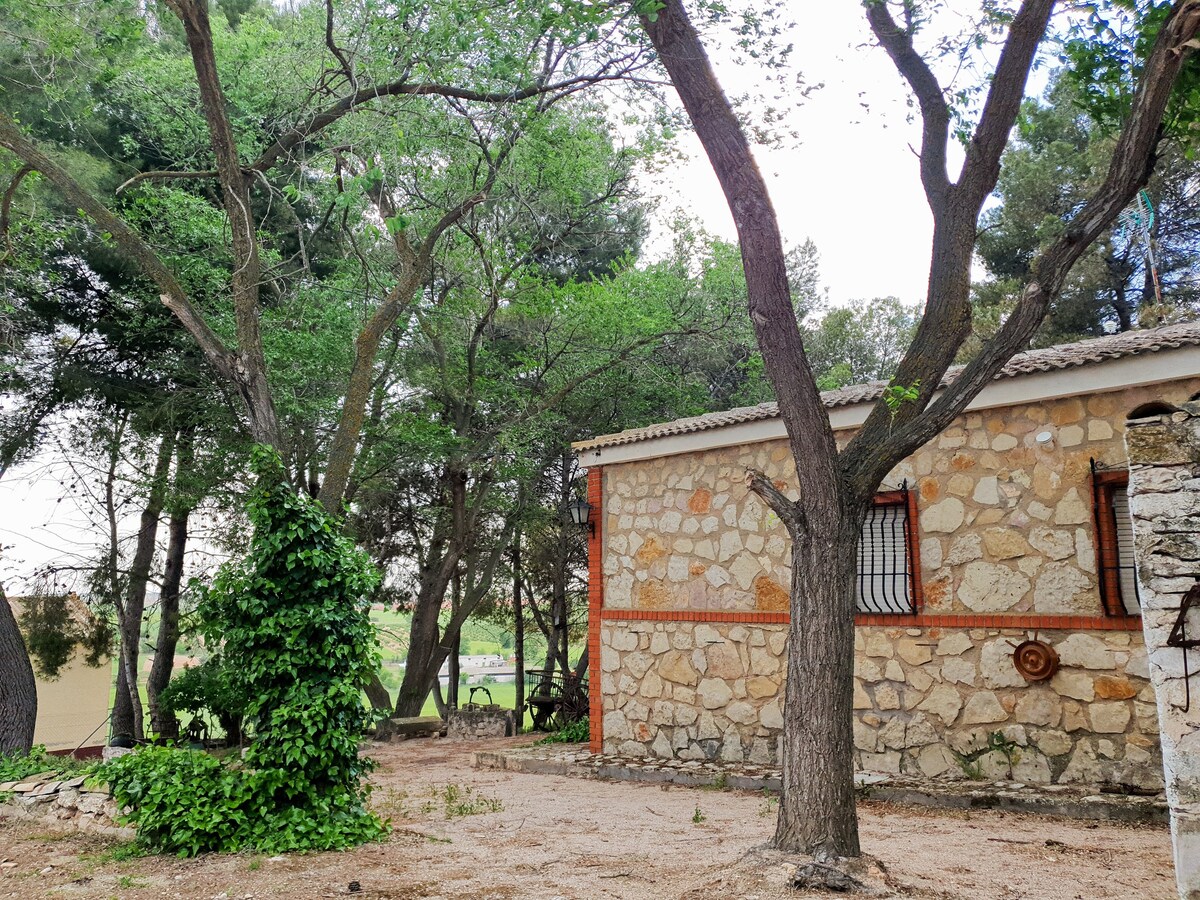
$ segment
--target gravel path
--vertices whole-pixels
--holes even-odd
[[[788,888],[789,859],[760,850],[773,832],[774,801],[752,793],[612,782],[473,769],[472,751],[515,744],[512,740],[467,744],[422,740],[376,747],[375,804],[394,824],[388,840],[344,853],[295,854],[274,858],[251,854],[183,860],[159,857],[112,861],[113,841],[8,821],[0,822],[0,897],[42,898],[229,900],[355,896],[366,898],[470,898],[474,900],[631,898],[648,900],[808,896]],[[881,865],[868,868],[864,878],[878,896],[1020,900],[1159,900],[1174,898],[1169,836],[1164,827],[1099,824],[1003,813],[926,810],[866,802],[860,807],[863,850]],[[350,881],[360,882],[361,893],[349,894]]]

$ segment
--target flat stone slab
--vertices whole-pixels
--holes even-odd
[[[1097,785],[1033,785],[1015,782],[937,781],[877,772],[857,772],[854,779],[862,800],[951,809],[990,809],[1082,819],[1165,824],[1169,820],[1165,795],[1137,796],[1102,793]],[[781,770],[768,766],[719,762],[594,754],[579,745],[543,746],[475,752],[475,767],[519,772],[649,783],[670,783],[692,787],[722,787],[754,791],[781,789]]]
[[[402,717],[389,719],[393,734],[404,737],[408,737],[429,734],[439,733],[444,726],[443,720],[437,716],[419,716],[417,717]]]

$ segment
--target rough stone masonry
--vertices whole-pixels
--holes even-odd
[[[1166,645],[1168,637],[1178,620],[1183,597],[1200,579],[1200,401],[1184,403],[1178,411],[1129,422],[1125,433],[1130,463],[1129,495],[1135,536],[1136,560],[1142,591],[1143,627],[1151,680],[1156,693],[1166,791],[1169,805],[1178,887],[1183,900],[1200,900],[1200,672],[1200,648],[1188,649]],[[1200,609],[1194,609],[1185,622],[1185,637],[1200,639]]]

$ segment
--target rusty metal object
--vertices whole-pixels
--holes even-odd
[[[1059,667],[1059,656],[1051,645],[1039,640],[1027,640],[1016,646],[1013,654],[1014,664],[1019,673],[1028,681],[1041,681],[1052,677]]]

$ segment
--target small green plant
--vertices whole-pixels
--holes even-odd
[[[439,788],[435,786],[430,789],[430,799],[421,807],[424,813],[433,813],[440,805],[447,820],[466,816],[503,811],[503,804],[500,799],[488,797],[477,793],[469,786],[463,787],[450,783]]]
[[[705,821],[707,817],[704,814],[697,803],[691,821],[695,824],[699,825]]]
[[[129,841],[116,844],[103,851],[95,857],[96,861],[101,863],[122,862],[147,856],[149,852],[135,841]]]
[[[700,786],[702,790],[723,791],[728,789],[728,774],[725,772],[719,772],[708,784]]]
[[[759,812],[760,817],[767,818],[774,814],[778,805],[778,797],[768,789],[763,789],[762,793],[763,797],[763,801],[760,807]]]
[[[989,734],[984,746],[966,753],[952,751],[960,767],[968,779],[975,781],[985,780],[982,759],[991,752],[1000,752],[1008,762],[1009,777],[1012,777],[1012,768],[1021,760],[1019,746],[1015,741],[1008,739],[1002,731],[994,731]]]
[[[260,859],[256,858],[250,861],[247,867],[249,871],[254,872],[260,869],[262,864]]]
[[[894,421],[904,403],[909,402],[915,402],[919,396],[920,378],[908,386],[890,384],[884,389],[882,397],[890,412],[891,420]]]
[[[70,776],[87,773],[95,767],[94,763],[77,760],[69,756],[51,755],[43,745],[36,745],[27,753],[0,754],[0,782],[19,781],[32,776],[47,773]]]
[[[587,742],[590,738],[590,727],[587,717],[572,722],[559,731],[551,734],[535,742],[537,744],[568,743],[578,743]]]
[[[142,881],[131,875],[121,875],[117,881],[117,886],[121,888],[138,888],[146,886],[148,882]]]

